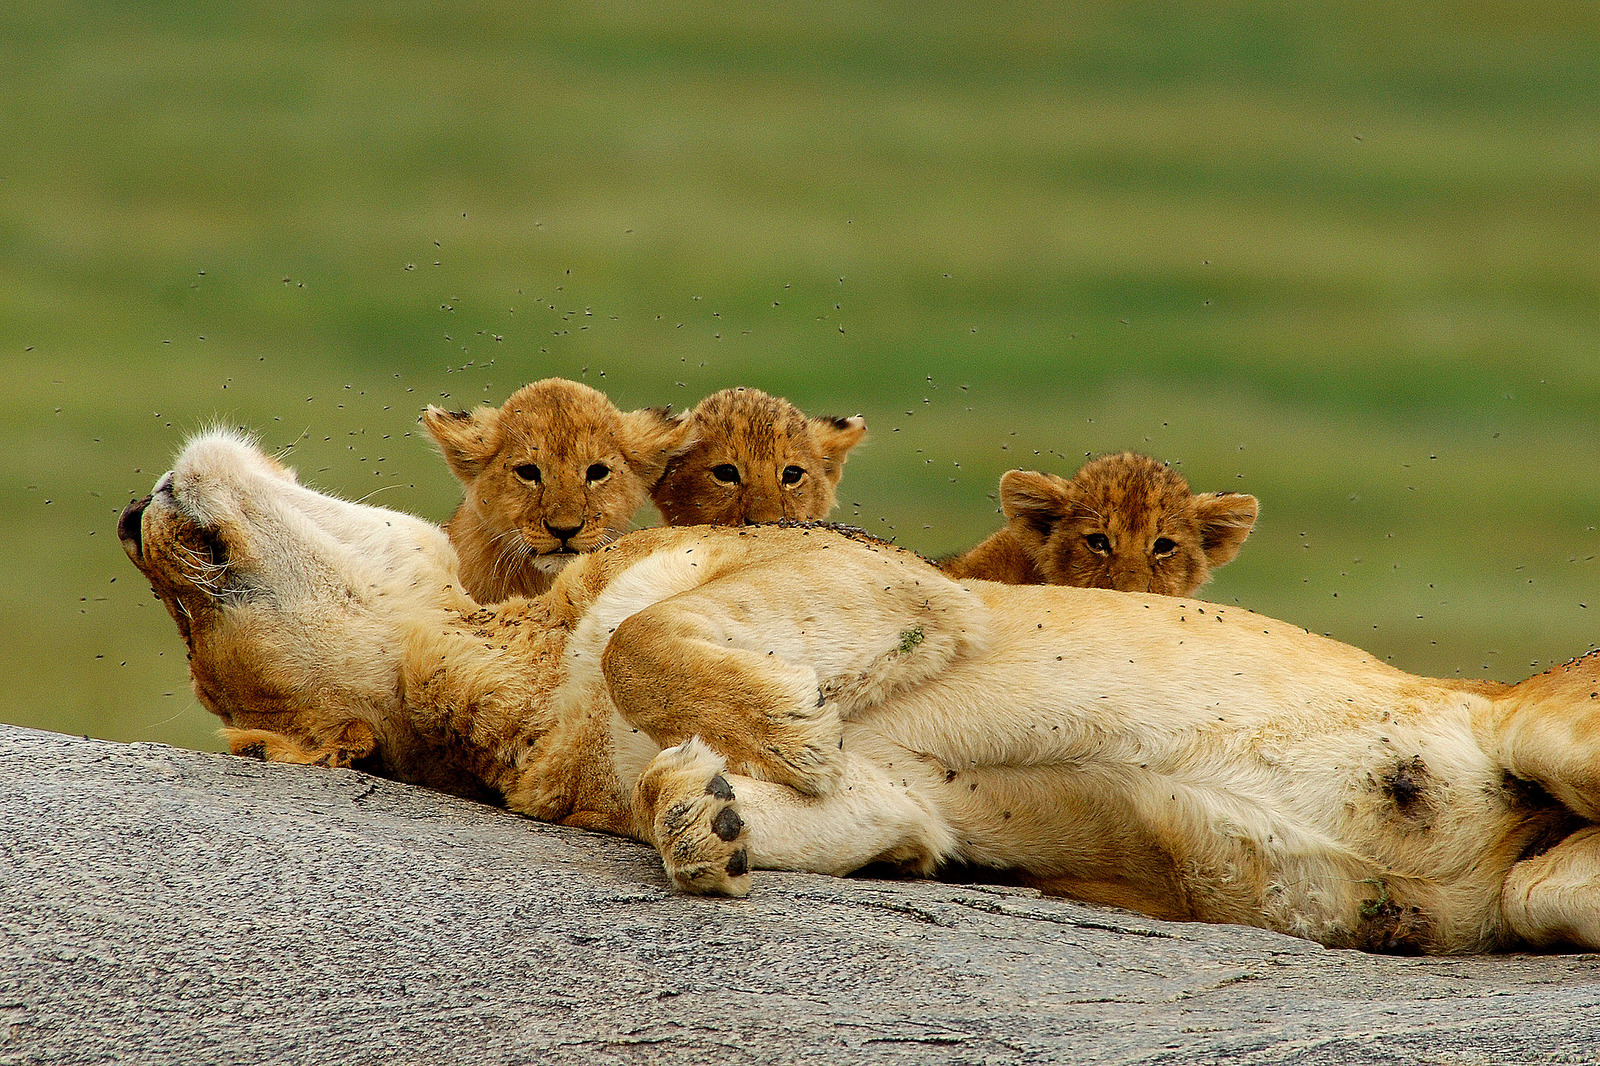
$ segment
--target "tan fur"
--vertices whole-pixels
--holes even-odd
[[[1106,455],[1084,465],[1070,481],[1035,471],[1011,470],[1000,479],[1001,506],[1009,524],[969,551],[940,561],[938,566],[953,577],[992,580],[1012,584],[1050,584],[1187,597],[1211,579],[1211,571],[1234,559],[1258,516],[1256,498],[1232,492],[1192,494],[1184,478],[1160,462],[1134,452]]]
[[[656,408],[622,414],[601,392],[574,381],[550,378],[521,387],[498,408],[481,406],[472,412],[451,412],[429,405],[421,419],[464,489],[464,499],[446,527],[461,560],[461,578],[472,597],[493,604],[514,595],[536,595],[548,589],[556,573],[578,554],[596,549],[631,528],[632,519],[668,462],[693,441],[690,425]]]
[[[1516,686],[1415,678],[1350,647],[1251,613],[1188,599],[1084,589],[953,582],[908,552],[825,528],[658,529],[636,532],[572,562],[545,596],[482,609],[461,590],[451,549],[438,528],[400,513],[319,496],[243,441],[217,434],[194,440],[151,496],[124,510],[118,536],[180,626],[198,698],[221,718],[234,751],[290,761],[350,764],[467,795],[488,794],[533,817],[628,835],[656,846],[672,881],[690,892],[743,895],[756,868],[844,873],[878,860],[927,874],[950,862],[992,867],[1047,890],[1169,918],[1253,924],[1334,945],[1393,951],[1463,952],[1565,943],[1600,947],[1600,651]]]
[[[823,519],[833,508],[847,453],[866,436],[863,418],[808,417],[788,401],[749,387],[726,389],[702,400],[688,415],[697,444],[672,460],[651,495],[667,523],[673,526],[708,524],[723,526]]]

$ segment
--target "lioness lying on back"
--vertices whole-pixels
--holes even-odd
[[[428,406],[421,419],[464,489],[464,499],[446,527],[461,562],[461,580],[471,595],[483,603],[499,602],[512,595],[536,595],[548,589],[556,573],[578,554],[594,550],[627,531],[668,461],[693,442],[689,425],[658,408],[622,413],[601,392],[574,381],[550,378],[521,387],[498,408],[482,406],[469,413]]]
[[[481,609],[457,585],[455,556],[438,527],[398,512],[336,500],[297,485],[290,471],[239,439],[217,434],[194,440],[148,496],[123,510],[118,537],[179,625],[197,697],[221,718],[232,750],[276,760],[360,766],[467,795],[491,794],[531,817],[630,835],[655,846],[674,882],[692,892],[744,895],[754,867],[844,873],[878,860],[926,873],[952,862],[1000,868],[1044,890],[1174,918],[1257,925],[1335,945],[1381,950],[1459,952],[1568,943],[1600,950],[1600,652],[1513,686],[1409,676],[1358,650],[1246,611],[1160,596],[952,581],[910,553],[817,527],[645,529],[571,562],[545,596]]]
[[[1192,494],[1185,479],[1165,465],[1144,455],[1128,452],[1104,456],[1084,465],[1070,481],[1037,471],[1011,470],[1000,479],[1000,501],[1009,524],[969,551],[937,562],[951,577],[984,579],[1014,584],[1048,584],[1189,596],[1209,580],[1213,569],[1233,560],[1257,520],[1258,504],[1253,496],[1229,492]]]
[[[831,511],[848,452],[866,436],[863,418],[808,417],[788,401],[750,387],[725,389],[704,399],[686,417],[696,444],[671,459],[651,495],[668,525],[744,525],[790,520],[821,520]]]

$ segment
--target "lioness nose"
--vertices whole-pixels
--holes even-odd
[[[555,526],[548,522],[543,523],[548,532],[559,540],[565,541],[578,533],[583,528],[581,524],[569,527],[561,527]]]
[[[117,530],[120,541],[131,551],[142,555],[141,538],[141,524],[143,514],[152,501],[152,496],[146,496],[128,503],[119,516]]]

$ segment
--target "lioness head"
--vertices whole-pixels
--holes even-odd
[[[450,523],[450,535],[462,557],[462,579],[475,597],[493,603],[513,594],[535,594],[543,589],[532,573],[554,574],[578,554],[599,548],[627,531],[668,461],[692,443],[691,428],[686,418],[673,418],[662,408],[622,413],[601,392],[577,382],[552,378],[521,387],[498,408],[483,405],[468,413],[428,406],[421,419],[465,491],[462,506]]]
[[[475,608],[456,584],[454,554],[440,529],[410,515],[334,499],[298,485],[293,472],[236,435],[214,432],[194,438],[148,497],[131,502],[120,515],[117,532],[126,552],[169,610],[187,646],[192,687],[201,703],[220,718],[231,751],[276,761],[345,766],[377,756],[391,729],[399,698],[400,618]]]
[[[832,510],[847,454],[867,433],[863,418],[808,417],[788,401],[752,388],[731,388],[706,397],[688,415],[699,442],[670,461],[651,495],[668,525],[739,525],[823,518]]]
[[[1049,584],[1188,596],[1210,579],[1210,571],[1234,559],[1257,519],[1258,505],[1253,496],[1228,492],[1192,494],[1184,477],[1150,457],[1130,452],[1101,457],[1083,466],[1070,481],[1037,471],[1011,470],[1002,477],[1000,488],[1002,511]]]

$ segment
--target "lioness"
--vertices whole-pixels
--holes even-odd
[[[863,440],[867,429],[863,418],[809,417],[788,401],[753,388],[736,387],[708,396],[686,415],[697,443],[670,460],[650,495],[669,526],[709,524],[728,526],[823,519],[833,508],[848,452]]]
[[[1233,560],[1256,521],[1259,505],[1253,496],[1232,492],[1192,493],[1184,477],[1151,457],[1126,452],[1103,456],[1083,465],[1070,481],[1051,474],[1021,470],[1008,471],[1000,480],[1000,502],[1008,524],[969,551],[938,561],[937,565],[952,577],[991,580],[1014,584],[1052,584],[1187,597],[1211,579],[1211,571]]]
[[[495,603],[514,595],[534,596],[547,590],[560,569],[578,555],[610,542],[628,529],[669,460],[693,443],[690,426],[659,408],[621,413],[602,392],[577,382],[552,377],[519,388],[498,408],[482,405],[472,412],[450,411],[430,405],[420,418],[464,490],[463,500],[446,527],[462,563],[460,579],[471,595],[483,603]]]
[[[927,874],[952,861],[997,868],[1048,891],[1170,918],[1254,924],[1338,946],[1439,953],[1600,941],[1600,652],[1513,686],[1411,677],[1356,649],[1251,613],[1188,600],[1072,588],[955,583],[908,552],[820,527],[672,528],[638,531],[570,562],[547,595],[483,609],[463,592],[450,543],[435,526],[398,512],[338,500],[299,486],[290,471],[239,438],[216,432],[192,440],[149,497],[129,504],[118,521],[119,539],[179,625],[198,699],[221,718],[231,750],[283,761],[362,766],[469,795],[488,794],[535,818],[629,835],[656,846],[672,880],[690,892],[744,895],[754,867],[846,873],[879,859]]]

